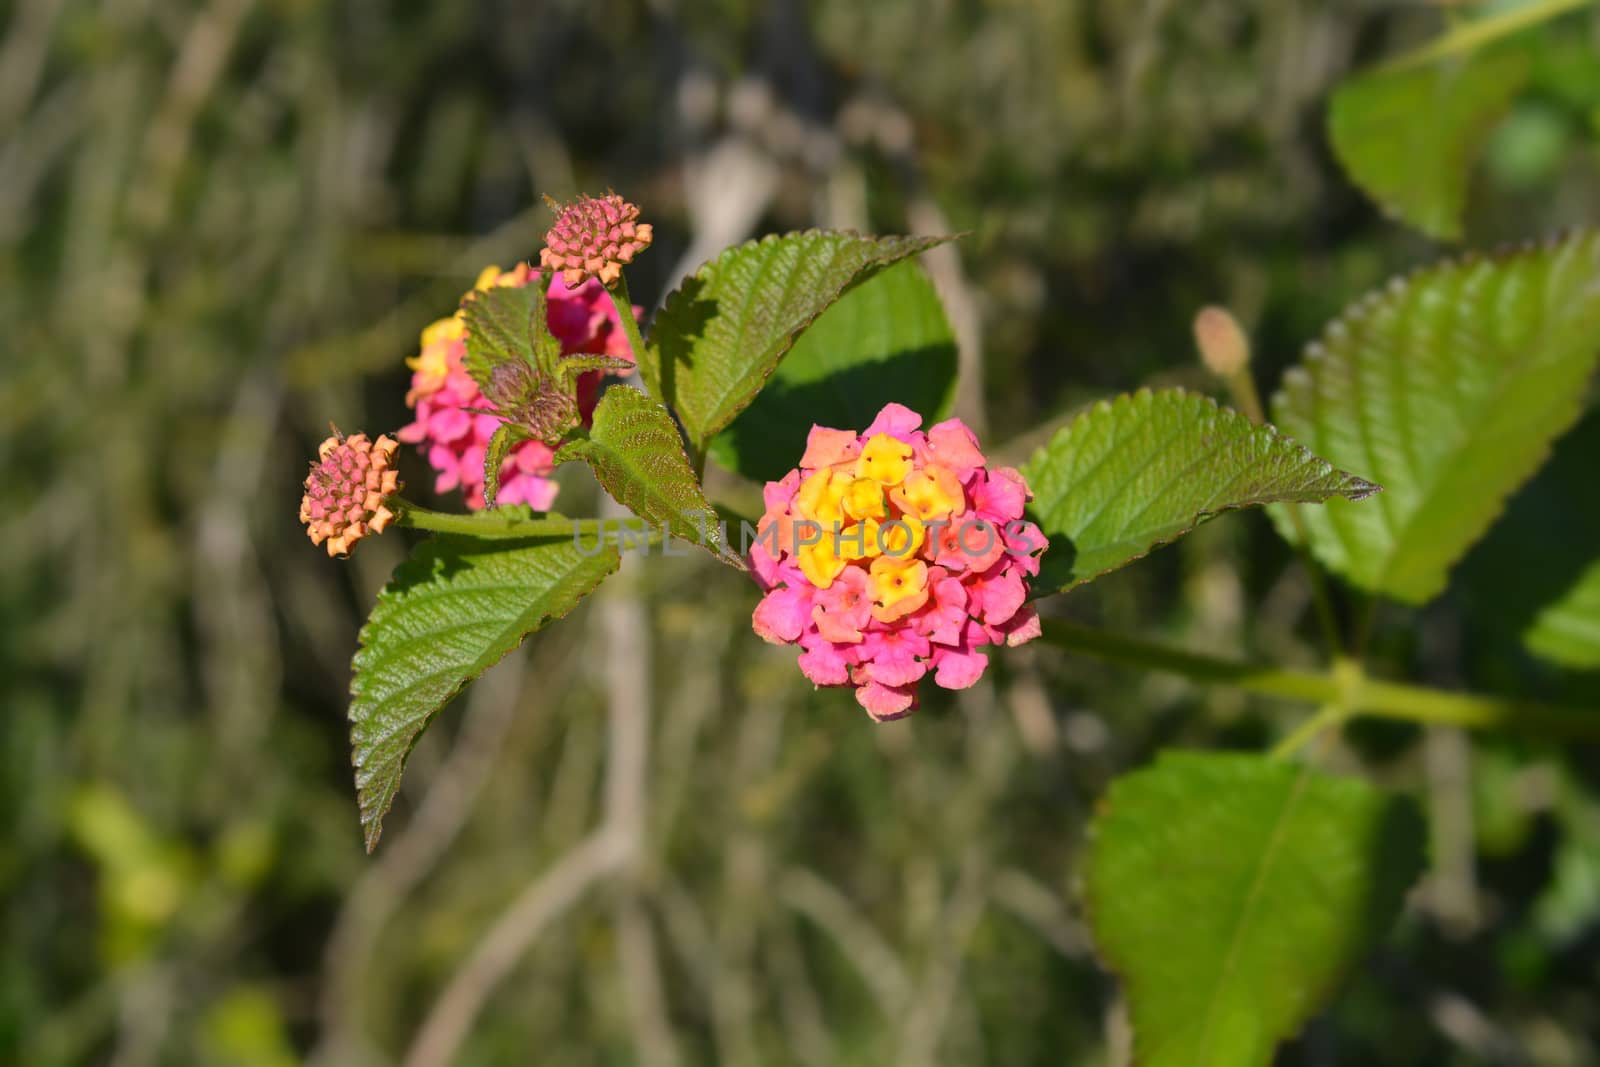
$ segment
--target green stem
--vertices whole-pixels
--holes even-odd
[[[1063,620],[1045,620],[1042,635],[1052,644],[1114,663],[1173,673],[1195,680],[1318,705],[1339,704],[1348,715],[1367,715],[1420,723],[1452,725],[1472,729],[1492,729],[1565,740],[1600,742],[1600,714],[1540,703],[1445,691],[1367,678],[1353,661],[1343,661],[1330,672],[1306,672],[1220,659],[1110,633]]]
[[[1308,531],[1297,505],[1285,504],[1285,510],[1298,536],[1292,545],[1307,575],[1315,611],[1329,655],[1337,655],[1344,646],[1329,587],[1323,572],[1310,553]],[[1257,426],[1267,425],[1266,415],[1248,361],[1225,380],[1235,405]]]
[[[1423,65],[1457,54],[1471,51],[1507,35],[1590,5],[1595,0],[1539,0],[1493,16],[1456,23],[1443,34],[1430,42],[1383,65],[1380,70],[1395,71]]]
[[[617,311],[621,325],[630,347],[636,366],[642,366],[645,351],[645,347],[634,311],[625,276],[620,274],[615,283],[607,287],[607,291]]]
[[[1324,704],[1314,715],[1306,719],[1272,749],[1269,758],[1276,760],[1283,760],[1289,758],[1307,743],[1328,728],[1337,725],[1346,715],[1344,709],[1337,703]]]
[[[622,528],[652,534],[656,532],[648,524],[636,519],[572,519],[561,517],[523,518],[490,511],[471,514],[446,513],[430,510],[397,498],[390,501],[391,508],[397,511],[396,525],[442,533],[458,534],[493,539],[548,537],[598,536]]]

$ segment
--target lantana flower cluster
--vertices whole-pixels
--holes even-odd
[[[1023,515],[1030,494],[1022,475],[1012,467],[989,468],[973,432],[955,418],[921,431],[922,416],[901,405],[889,403],[863,433],[814,426],[798,468],[764,489],[765,510],[751,554],[752,568],[766,593],[754,613],[755,632],[772,643],[800,645],[799,667],[818,686],[853,686],[858,703],[876,720],[896,719],[916,709],[919,682],[929,673],[941,688],[964,689],[976,683],[988,665],[984,645],[1019,645],[1041,634],[1037,613],[1024,602],[1048,541]]]
[[[330,557],[347,556],[355,545],[369,533],[381,533],[395,518],[387,502],[401,487],[394,464],[397,443],[385,434],[373,442],[364,434],[343,435],[336,432],[322,442],[305,482],[299,517],[314,545],[325,545]]]
[[[583,197],[559,209],[555,223],[547,233],[541,255],[541,267],[554,273],[559,272],[568,285],[576,285],[587,279],[596,279],[609,287],[621,278],[623,265],[628,264],[653,241],[653,225],[639,222],[639,208],[612,192],[603,197]]]
[[[400,440],[417,446],[436,473],[435,492],[444,493],[460,488],[470,510],[485,508],[483,466],[489,440],[503,419],[487,413],[495,408],[463,366],[466,346],[463,314],[459,312],[433,323],[422,332],[420,354],[406,361],[414,371],[405,403],[415,409],[415,420],[397,432]],[[547,293],[547,325],[562,345],[563,354],[600,354],[634,360],[613,301],[602,285],[592,278],[570,287],[560,276],[552,276]],[[496,504],[525,504],[540,512],[550,509],[559,486],[549,477],[554,467],[551,447],[530,439],[512,447],[502,467]],[[481,272],[474,289],[480,291],[496,286],[520,287],[543,282],[541,274],[523,263],[508,272],[492,266]],[[592,415],[603,371],[592,371],[579,376],[577,401],[585,424]]]

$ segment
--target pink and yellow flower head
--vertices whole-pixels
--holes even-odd
[[[766,592],[752,619],[756,633],[772,643],[799,645],[801,671],[817,685],[854,687],[857,700],[876,720],[896,719],[916,709],[918,684],[929,672],[938,686],[956,690],[975,684],[988,664],[983,645],[1024,643],[1041,633],[1037,616],[1024,602],[1047,542],[1036,526],[1022,518],[1029,494],[1021,474],[1011,468],[989,468],[973,433],[957,418],[921,431],[922,417],[899,404],[889,404],[863,433],[814,426],[798,468],[764,488],[765,509],[751,553],[752,569]]]
[[[483,465],[488,444],[501,419],[481,412],[495,408],[464,368],[466,335],[461,311],[422,330],[420,354],[407,360],[414,373],[405,402],[416,410],[415,420],[397,433],[400,440],[418,446],[437,475],[434,489],[440,494],[461,488],[469,509],[485,507]],[[547,324],[566,354],[601,354],[633,360],[613,302],[598,281],[586,281],[574,288],[552,277],[547,294]],[[511,448],[502,467],[497,504],[525,504],[539,511],[549,510],[559,488],[549,476],[553,470],[553,450],[530,439]],[[479,292],[498,285],[519,287],[542,282],[542,276],[524,263],[507,272],[491,266],[481,273],[473,289]],[[590,371],[578,377],[579,412],[587,423],[597,398],[602,372]]]
[[[652,225],[638,222],[640,212],[637,206],[612,193],[599,198],[582,196],[572,203],[558,209],[557,219],[546,235],[545,247],[541,250],[541,268],[559,273],[569,285],[577,285],[586,279],[595,278],[608,287],[620,279],[622,266],[630,262],[653,242]]]
[[[396,518],[386,503],[401,487],[393,463],[398,444],[386,434],[373,443],[362,433],[346,437],[336,432],[319,446],[319,459],[311,464],[299,513],[313,544],[326,544],[329,556],[346,557],[357,542],[369,533],[381,533]]]

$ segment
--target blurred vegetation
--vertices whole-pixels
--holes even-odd
[[[589,828],[601,799],[609,686],[620,661],[645,674],[653,714],[644,869],[583,899],[507,962],[452,1062],[595,1064],[1114,1064],[1126,1053],[1115,988],[1093,962],[1070,881],[1085,816],[1109,779],[1166,745],[1260,744],[1294,721],[1288,708],[1028,649],[1000,657],[985,686],[874,728],[845,694],[805,690],[788,652],[762,646],[747,625],[755,590],[708,562],[652,559],[624,572],[649,624],[620,647],[603,603],[585,606],[476,685],[422,740],[378,855],[362,855],[342,719],[359,621],[404,547],[399,532],[340,564],[311,549],[294,519],[299,480],[325,420],[376,433],[403,423],[404,357],[486,263],[531,257],[547,217],[538,197],[614,187],[645,205],[659,242],[631,273],[634,297],[653,302],[694,259],[751,233],[816,225],[971,232],[934,271],[964,341],[965,407],[1012,462],[1026,455],[1031,428],[1109,392],[1160,382],[1210,388],[1190,354],[1189,320],[1202,302],[1226,302],[1255,331],[1263,386],[1346,301],[1440,249],[1384,220],[1337,173],[1322,133],[1326,95],[1341,77],[1438,32],[1443,15],[1424,4],[878,0],[426,4],[396,0],[8,0],[0,5],[0,548],[1,806],[0,1063],[247,1066],[395,1064],[517,895]],[[1384,727],[1354,729],[1333,759],[1421,792],[1432,818],[1435,867],[1391,943],[1283,1057],[1283,1063],[1600,1065],[1600,781],[1582,753]],[[1219,651],[1306,662],[1314,645],[1304,575],[1258,516],[1237,516],[1069,598],[1071,615]],[[1600,198],[1600,20],[1587,13],[1544,29],[1532,80],[1475,176],[1466,232],[1472,245],[1529,237],[1589,221]],[[1380,617],[1373,644],[1383,665],[1431,681],[1597,699],[1600,680],[1536,667],[1464,588],[1424,611]],[[561,507],[578,514],[597,506],[593,489],[569,471]]]

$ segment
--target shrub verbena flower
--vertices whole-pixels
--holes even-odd
[[[386,503],[402,487],[393,464],[398,442],[384,434],[372,443],[365,434],[343,435],[336,431],[319,446],[318,454],[305,481],[300,516],[313,544],[325,544],[330,557],[345,557],[367,533],[380,534],[396,518]]]
[[[981,678],[989,659],[978,649],[991,644],[1020,645],[1041,633],[1037,613],[1024,603],[1048,541],[1022,514],[1030,495],[1021,474],[1013,468],[989,468],[974,434],[957,418],[920,431],[922,417],[900,404],[889,404],[863,433],[814,426],[798,468],[764,488],[765,510],[751,554],[752,568],[765,593],[752,618],[755,631],[771,643],[799,645],[801,671],[818,686],[852,686],[859,704],[876,720],[895,719],[916,709],[919,681],[931,671],[935,684],[948,689],[965,689]]]
[[[622,268],[650,245],[653,239],[653,226],[638,222],[639,208],[614,193],[598,198],[582,196],[569,205],[560,206],[550,202],[558,211],[556,222],[547,233],[541,255],[541,267],[552,272],[560,272],[567,285],[577,285],[590,277],[609,287],[620,278]]]
[[[406,361],[414,372],[406,403],[415,409],[415,420],[397,433],[400,441],[417,446],[436,473],[435,491],[442,494],[460,488],[470,510],[485,507],[483,466],[488,443],[503,419],[484,412],[495,408],[463,366],[466,349],[464,318],[459,312],[432,324],[422,332],[420,354]],[[586,281],[574,287],[552,277],[547,294],[547,325],[566,355],[585,353],[633,359],[613,301],[597,281]],[[513,446],[503,463],[496,504],[525,504],[537,511],[549,510],[559,489],[549,476],[553,471],[553,452],[547,445],[531,439]],[[524,263],[508,272],[492,266],[481,272],[474,290],[485,290],[493,286],[524,286],[541,282],[542,276]],[[577,397],[580,416],[587,423],[597,399],[602,372],[592,371],[579,376]]]

